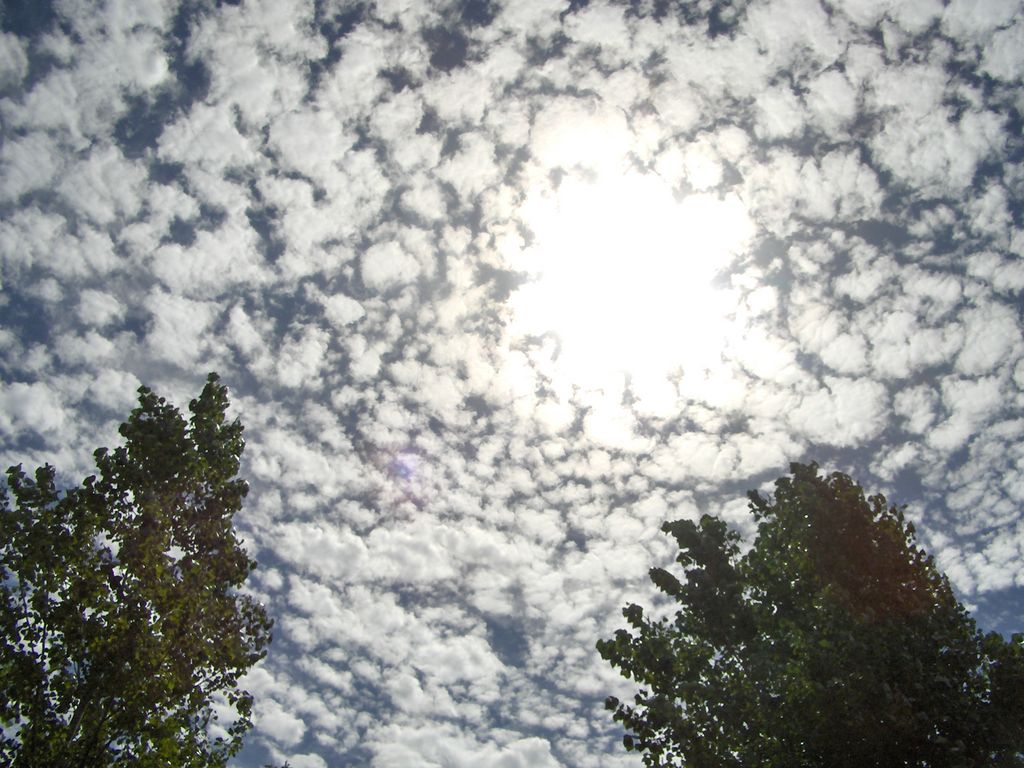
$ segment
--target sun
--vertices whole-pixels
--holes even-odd
[[[714,287],[713,281],[748,244],[754,230],[746,208],[737,195],[705,192],[681,196],[660,175],[631,168],[620,172],[606,168],[599,171],[580,171],[532,185],[518,214],[533,240],[515,255],[516,266],[531,278],[512,298],[512,332],[521,335],[552,335],[558,340],[557,369],[570,380],[583,386],[598,386],[612,376],[628,376],[632,387],[654,386],[679,369],[690,372],[718,368],[731,305],[729,294]]]

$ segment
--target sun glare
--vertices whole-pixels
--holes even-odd
[[[611,376],[629,375],[633,388],[656,388],[673,370],[695,371],[717,368],[730,310],[729,293],[715,289],[711,282],[749,240],[753,227],[742,202],[736,195],[694,194],[677,200],[670,185],[656,174],[633,171],[617,174],[566,175],[559,184],[540,184],[531,189],[519,214],[534,238],[519,254],[517,266],[532,277],[512,298],[513,332],[522,335],[552,334],[560,341],[556,368],[573,382],[586,386],[599,386]]]

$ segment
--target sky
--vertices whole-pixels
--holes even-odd
[[[6,0],[0,24],[0,461],[56,465],[69,485],[90,473],[92,449],[113,444],[141,383],[183,406],[217,370],[247,431],[243,472],[252,489],[236,523],[259,567],[249,584],[277,621],[270,654],[245,682],[256,698],[255,726],[234,765],[433,767],[584,768],[639,766],[601,705],[632,688],[598,658],[593,644],[622,625],[621,606],[654,599],[646,570],[674,558],[662,521],[719,514],[750,540],[754,527],[743,494],[786,473],[789,462],[816,460],[905,505],[922,541],[986,630],[1024,631],[1024,342],[1020,295],[1024,285],[1024,12],[1016,0],[507,1],[323,0]]]

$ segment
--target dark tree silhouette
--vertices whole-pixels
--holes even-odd
[[[865,768],[871,766],[915,766],[931,768],[1024,766],[1024,636],[982,635],[931,558],[915,544],[914,527],[880,495],[866,498],[860,486],[844,474],[819,475],[817,465],[792,464],[790,476],[776,481],[774,498],[750,492],[750,506],[759,523],[757,540],[746,554],[740,554],[737,535],[720,520],[705,515],[698,525],[682,519],[662,526],[678,542],[681,577],[657,567],[649,572],[656,587],[677,603],[674,617],[650,619],[639,605],[629,605],[622,611],[630,627],[597,644],[600,655],[641,687],[630,704],[609,697],[605,705],[626,729],[625,749],[641,752],[646,766],[794,768]]]
[[[10,468],[0,511],[0,721],[3,725],[0,764],[14,767],[70,766],[222,766],[239,748],[250,721],[252,697],[238,686],[239,677],[264,656],[272,625],[263,607],[237,591],[254,567],[233,531],[232,520],[248,490],[246,483],[236,477],[243,445],[241,424],[226,420],[227,391],[212,373],[201,395],[190,403],[190,419],[146,388],[139,389],[139,404],[119,430],[126,443],[115,450],[99,449],[95,454],[98,471],[79,487],[60,493],[52,466],[41,467],[30,479],[19,466]],[[232,722],[216,723],[223,710],[231,712]]]

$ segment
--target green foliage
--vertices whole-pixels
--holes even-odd
[[[190,403],[191,419],[144,387],[139,390],[139,404],[119,430],[126,443],[113,451],[100,448],[95,454],[98,473],[73,490],[57,492],[53,467],[41,467],[31,479],[17,466],[9,469],[0,512],[0,724],[0,764],[17,768],[52,766],[222,766],[240,748],[242,735],[250,728],[251,696],[237,686],[239,677],[264,656],[272,625],[263,607],[237,591],[257,564],[248,558],[233,531],[232,520],[247,492],[247,484],[236,477],[244,444],[240,423],[226,421],[227,391],[212,373],[201,395]],[[231,722],[217,724],[218,715],[231,716]]]
[[[983,635],[953,593],[947,579],[915,542],[913,526],[880,495],[866,498],[861,488],[843,473],[819,476],[816,465],[792,464],[791,476],[777,480],[774,499],[750,492],[750,506],[760,525],[751,550],[741,556],[737,537],[722,521],[705,515],[698,525],[682,519],[662,526],[678,542],[682,578],[660,568],[651,569],[650,577],[659,590],[678,603],[674,617],[654,620],[635,604],[623,609],[629,627],[596,644],[601,656],[641,687],[631,705],[609,697],[606,706],[626,729],[625,749],[641,752],[646,766],[794,768],[863,768],[871,766],[918,766],[922,768],[982,768],[1024,766],[1024,636]]]

